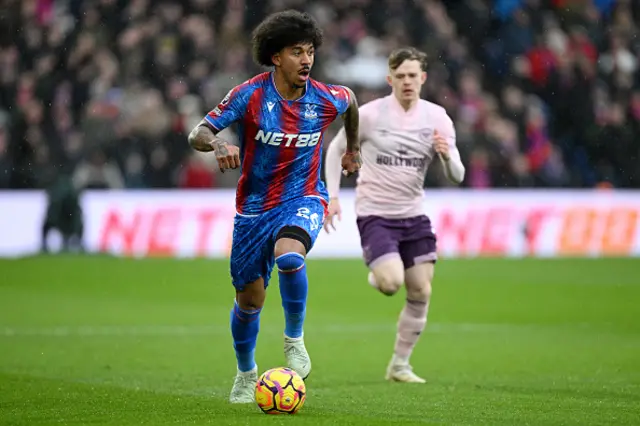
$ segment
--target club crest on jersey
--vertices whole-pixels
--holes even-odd
[[[430,139],[432,134],[432,130],[422,130],[419,135],[421,139],[428,142]]]
[[[305,110],[303,114],[304,118],[309,119],[316,119],[318,115],[316,111],[315,110],[316,105],[312,104],[306,104],[305,106]]]

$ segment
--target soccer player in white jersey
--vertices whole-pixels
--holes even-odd
[[[436,259],[436,237],[423,208],[424,198],[424,181],[427,168],[437,155],[442,162],[447,178],[455,184],[462,183],[465,171],[457,149],[454,125],[443,108],[420,98],[421,89],[426,80],[426,54],[414,48],[401,48],[391,53],[387,80],[392,89],[392,94],[361,106],[359,131],[363,164],[357,181],[355,206],[364,259],[370,270],[369,283],[385,295],[394,295],[404,283],[406,290],[406,302],[399,318],[394,353],[386,372],[386,379],[400,382],[425,383],[424,379],[414,373],[409,361],[412,352],[426,324]],[[328,216],[325,222],[325,230],[335,229],[334,218],[341,219],[341,207],[338,199],[341,173],[341,156],[345,152],[347,140],[343,129],[329,145],[325,166],[325,174],[330,197]]]

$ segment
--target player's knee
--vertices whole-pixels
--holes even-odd
[[[300,269],[304,266],[305,260],[304,256],[302,254],[295,252],[290,252],[281,254],[276,257],[276,263],[280,271],[287,272],[292,272],[296,271]]]
[[[407,282],[407,299],[414,301],[427,303],[430,299],[432,292],[432,287],[430,281],[425,281],[427,282],[419,283],[416,285],[411,285]]]
[[[407,299],[420,302],[429,302],[432,291],[432,282],[434,275],[434,264],[431,262],[416,265],[405,271],[407,294]]]
[[[400,259],[394,259],[376,266],[372,270],[376,285],[380,292],[389,296],[394,295],[400,289],[404,282],[404,270],[403,265]]]
[[[402,285],[402,281],[401,277],[390,274],[379,274],[375,275],[376,283],[379,290],[386,295],[391,296],[398,292],[398,291]]]
[[[237,298],[237,303],[240,309],[247,311],[262,309],[264,305],[265,298],[258,295],[249,294],[245,293],[238,293]]]
[[[243,287],[243,289],[236,292],[236,301],[241,310],[252,310],[261,309],[264,305],[266,294],[264,287],[264,280],[261,278]]]

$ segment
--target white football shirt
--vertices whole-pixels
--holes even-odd
[[[359,131],[363,164],[358,177],[356,191],[356,215],[361,216],[374,215],[389,218],[406,218],[424,214],[423,204],[424,194],[424,179],[429,166],[437,155],[434,150],[433,139],[435,130],[448,141],[450,159],[444,163],[447,176],[453,183],[460,183],[464,176],[464,169],[456,143],[456,137],[453,123],[442,106],[420,99],[410,110],[405,111],[393,94],[362,105],[359,109],[360,117]],[[330,197],[338,197],[341,174],[341,156],[346,150],[347,140],[343,128],[329,145],[325,166],[325,176]]]

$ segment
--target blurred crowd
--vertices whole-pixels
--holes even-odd
[[[235,186],[239,173],[217,173],[212,156],[195,152],[187,146],[187,132],[235,86],[261,70],[251,62],[250,32],[267,13],[293,7],[311,12],[324,28],[326,40],[317,57],[313,75],[317,79],[351,86],[361,103],[388,94],[386,55],[396,46],[413,45],[427,51],[430,61],[424,97],[444,106],[456,124],[458,145],[467,168],[464,186],[477,188],[496,187],[640,187],[640,39],[638,33],[640,2],[628,0],[230,0],[5,0],[0,11],[0,188],[45,188],[59,175],[69,176],[78,188],[202,188]],[[446,185],[436,163],[427,178],[427,186]],[[238,142],[232,128],[222,134],[232,142]],[[330,128],[326,144],[337,130],[339,122]]]

